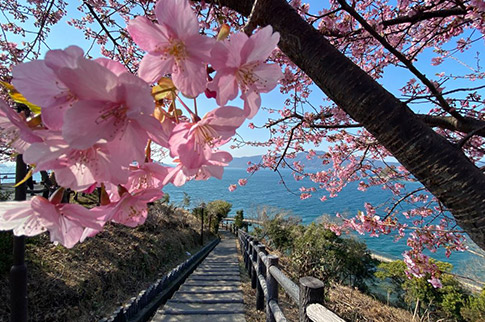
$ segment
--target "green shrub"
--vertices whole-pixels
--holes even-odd
[[[372,278],[375,269],[375,265],[365,244],[351,239],[344,239],[340,237],[320,224],[313,223],[299,230],[299,235],[295,238],[291,257],[295,272],[299,276],[309,275],[314,276],[324,281],[327,285],[331,282],[335,282],[344,283],[358,288],[362,290],[366,290],[365,279]]]
[[[206,220],[211,222],[211,228],[216,234],[218,231],[220,221],[228,215],[232,207],[232,204],[226,201],[222,200],[216,200],[208,203],[206,207],[208,216]]]
[[[246,223],[242,220],[244,220],[244,215],[243,210],[237,210],[236,213],[235,217],[234,224],[238,229],[245,229],[247,232],[248,228],[248,223]]]
[[[295,221],[290,218],[278,215],[272,219],[264,222],[262,232],[265,235],[259,237],[267,237],[271,246],[283,252],[290,252],[293,246],[293,232],[297,224]]]
[[[469,296],[464,305],[460,310],[461,316],[467,321],[485,321],[485,287],[478,296],[473,295]]]
[[[452,265],[448,263],[438,261],[434,261],[442,273],[441,278],[442,288],[435,288],[426,280],[430,279],[430,275],[428,274],[420,278],[415,277],[408,279],[405,273],[406,266],[403,261],[399,260],[388,263],[381,263],[378,267],[378,271],[374,274],[381,279],[386,280],[392,284],[396,295],[406,303],[411,308],[415,310],[418,315],[428,311],[435,315],[456,320],[462,320],[462,316],[460,312],[465,303],[465,299],[468,293],[462,288],[460,284],[450,273],[452,269]]]

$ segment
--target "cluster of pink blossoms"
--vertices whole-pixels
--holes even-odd
[[[110,221],[133,227],[143,223],[147,215],[147,203],[161,198],[163,185],[172,183],[178,186],[191,179],[202,180],[211,177],[222,178],[223,169],[233,157],[227,152],[219,150],[220,146],[228,142],[242,123],[256,114],[261,104],[260,93],[270,92],[283,76],[279,66],[266,64],[266,60],[279,41],[279,35],[268,26],[249,36],[238,32],[225,40],[218,40],[199,34],[199,27],[195,14],[186,0],[160,0],[154,10],[159,23],[154,23],[142,16],[129,22],[127,29],[134,41],[147,53],[140,62],[138,76],[129,73],[121,63],[104,58],[90,60],[85,58],[82,49],[72,46],[64,50],[50,50],[43,59],[17,65],[13,70],[13,86],[31,103],[41,107],[41,113],[28,118],[15,112],[4,102],[0,101],[0,125],[2,129],[1,139],[24,157],[24,161],[34,167],[35,171],[54,171],[57,183],[62,187],[47,200],[38,196],[23,202],[5,202],[1,204],[0,230],[13,230],[14,234],[30,236],[49,231],[52,241],[71,247],[102,230],[105,223]],[[92,192],[97,187],[102,187],[102,205],[88,210],[78,205],[61,203],[64,187],[75,191]],[[219,106],[200,118],[197,109],[189,108],[179,94],[195,99],[199,94],[209,91]],[[150,160],[151,143],[167,149],[178,165],[172,168],[163,166]],[[150,86],[169,78],[174,85],[169,94],[158,100]],[[225,105],[235,98],[240,90],[244,108]],[[189,115],[183,116],[175,106],[176,102],[182,104]],[[207,72],[211,70],[217,71],[213,79]]]

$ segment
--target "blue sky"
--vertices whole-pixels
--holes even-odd
[[[67,25],[65,17],[61,22],[53,27],[47,41],[46,41],[52,49],[64,48],[70,45],[76,45],[86,50],[91,47],[92,42],[85,39],[82,31]],[[418,56],[418,60],[415,65],[424,72],[428,77],[433,78],[434,74],[444,71],[460,74],[467,72],[467,67],[456,63],[451,59],[438,66],[430,66],[431,58],[435,56],[432,49],[427,49],[422,55]],[[397,67],[388,67],[385,71],[384,77],[378,81],[388,90],[398,96],[400,95],[399,88],[403,87],[407,81],[412,77],[408,70]],[[256,125],[264,125],[270,115],[262,109],[253,120],[245,122],[238,131],[238,134],[246,140],[257,140],[264,141],[269,138],[269,132],[265,129],[256,129],[252,130],[248,128],[248,124],[252,122]],[[286,97],[280,93],[276,88],[273,92],[266,94],[262,94],[262,106],[274,109],[278,109],[283,106]],[[266,153],[266,148],[243,147],[238,149],[229,151],[235,156],[241,156],[261,154]],[[215,100],[208,100],[201,96],[198,100],[198,107],[205,112],[217,107]],[[324,95],[318,88],[314,87],[310,99],[313,105],[317,106],[323,103]],[[470,58],[477,52],[483,52],[483,40],[479,40],[473,47],[469,54],[459,58],[470,63]],[[67,8],[69,19],[80,16],[77,10],[79,4],[71,1]],[[315,13],[318,9],[317,4],[320,6],[328,6],[328,1],[310,1],[311,8],[310,12]],[[479,84],[466,82],[455,82],[453,87],[464,86],[476,86]],[[94,45],[90,52],[91,56],[96,57],[100,56],[98,46]],[[227,104],[242,107],[243,104],[241,100],[237,99]],[[21,41],[18,37],[9,36],[9,40]],[[323,145],[315,149],[321,150],[325,150],[327,146]],[[93,24],[93,30],[97,30],[100,28],[95,24]],[[5,22],[4,18],[0,16],[0,22]],[[424,106],[418,110],[425,110],[427,106]],[[307,146],[307,148],[314,148],[316,147]]]

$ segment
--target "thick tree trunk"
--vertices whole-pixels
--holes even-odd
[[[485,250],[485,175],[463,153],[460,149],[436,133],[419,119],[408,107],[388,92],[367,74],[336,49],[316,30],[301,18],[292,7],[283,0],[258,0],[258,24],[271,26],[282,35],[278,47],[309,76],[322,91],[372,134],[409,171],[452,212],[457,222],[481,248]],[[254,0],[217,0],[218,3],[233,9],[246,16],[250,14]]]

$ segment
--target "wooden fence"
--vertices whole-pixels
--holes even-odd
[[[239,240],[246,269],[251,279],[251,287],[256,290],[256,309],[266,311],[266,321],[271,322],[275,321],[280,322],[287,321],[278,303],[278,291],[280,285],[299,308],[299,322],[308,322],[312,321],[317,322],[341,322],[345,321],[323,306],[324,298],[324,283],[318,279],[311,277],[303,277],[299,279],[299,286],[295,283],[282,272],[278,267],[278,256],[272,255],[267,252],[264,245],[242,230],[237,230]],[[236,230],[233,224],[229,224],[228,229],[234,233]]]

